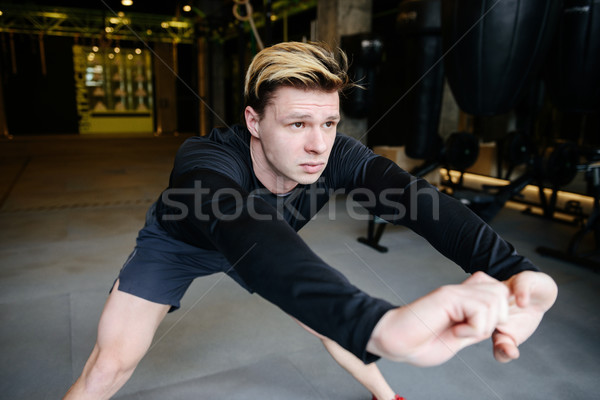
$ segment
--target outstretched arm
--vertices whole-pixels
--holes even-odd
[[[390,161],[377,156],[365,164],[363,173],[355,175],[360,178],[354,183],[371,190],[379,201],[369,205],[371,212],[389,221],[407,226],[426,239],[441,253],[459,265],[467,272],[483,271],[499,280],[504,280],[513,297],[508,321],[500,326],[494,334],[494,355],[498,361],[506,362],[519,356],[518,346],[528,338],[537,328],[544,314],[554,303],[557,293],[556,285],[550,276],[537,272],[538,268],[526,258],[518,254],[510,243],[506,242],[483,221],[466,207],[456,200],[439,192],[425,181],[414,178]],[[392,191],[388,188],[399,188]]]
[[[437,251],[457,264],[466,272],[473,273],[479,270],[499,280],[504,280],[525,270],[539,271],[537,267],[529,260],[516,252],[514,247],[508,242],[504,240],[487,224],[460,201],[439,191],[425,180],[415,178],[392,162],[382,157],[377,157],[364,164],[364,173],[357,174],[360,178],[354,184],[365,189],[370,195],[362,199],[360,190],[354,198],[368,208],[370,212],[392,223],[406,226],[427,240]]]

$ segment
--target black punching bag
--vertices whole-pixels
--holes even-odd
[[[369,34],[354,34],[356,35],[343,36],[341,42],[342,48],[349,57],[349,68],[348,73],[351,79],[361,85],[365,89],[355,88],[350,90],[341,97],[341,106],[344,112],[349,116],[353,118],[363,118],[367,116],[374,106],[377,93],[377,88],[379,67],[382,61],[383,49],[383,43],[381,39]]]
[[[523,89],[531,77],[538,74],[546,57],[556,31],[563,0],[442,0],[442,31],[445,55],[444,64],[449,85],[460,108],[467,113],[480,116],[503,114],[509,112],[516,104]]]
[[[596,112],[600,107],[600,2],[596,0],[564,0],[564,4],[557,37],[549,57],[546,81],[548,93],[553,104],[562,111],[569,112]]]
[[[438,134],[444,82],[443,62],[441,62],[442,52],[441,23],[441,0],[405,0],[400,3],[397,24],[397,29],[402,55],[403,64],[399,97],[405,96],[399,105],[399,119],[406,145],[405,152],[410,157],[420,159],[428,159],[437,156],[440,150],[442,142]]]

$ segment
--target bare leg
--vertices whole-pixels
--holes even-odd
[[[120,389],[130,377],[137,365],[148,349],[157,328],[169,309],[168,305],[157,304],[117,290],[118,281],[108,299],[99,322],[97,342],[79,378],[66,394],[64,399],[108,399]]]
[[[335,361],[348,372],[371,393],[380,400],[394,399],[395,393],[389,385],[383,376],[375,363],[365,364],[359,359],[351,353],[332,340],[319,334],[305,325],[296,320],[307,331],[320,338],[323,344]]]

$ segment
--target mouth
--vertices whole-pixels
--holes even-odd
[[[323,169],[325,164],[321,162],[309,162],[311,163],[306,163],[300,164],[300,166],[303,170],[305,172],[311,174],[320,173]]]

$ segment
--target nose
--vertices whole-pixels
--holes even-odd
[[[319,128],[315,128],[308,131],[307,138],[305,144],[305,151],[312,154],[320,154],[324,153],[327,149],[327,142],[325,138],[325,132],[322,132]]]

